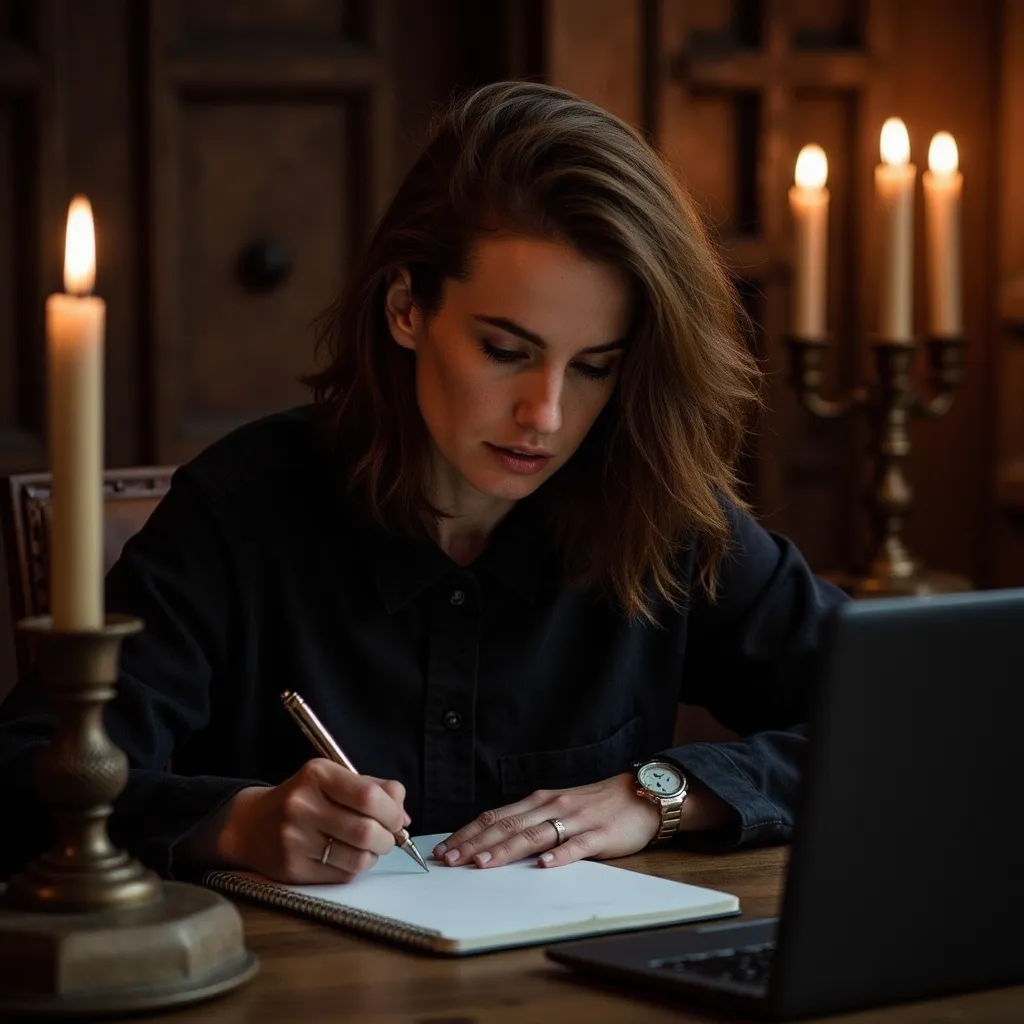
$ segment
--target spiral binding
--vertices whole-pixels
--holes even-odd
[[[388,917],[328,902],[318,898],[284,889],[280,886],[243,877],[229,871],[215,871],[205,875],[203,885],[262,904],[266,904],[330,924],[344,926],[373,936],[432,950],[439,950],[443,937],[440,931],[410,925]]]

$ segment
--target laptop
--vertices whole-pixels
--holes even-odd
[[[548,949],[549,958],[601,980],[623,982],[733,1015],[784,1020],[1024,983],[1024,589],[916,598],[877,599],[843,605],[829,621],[783,903],[778,918],[707,923],[571,942]]]

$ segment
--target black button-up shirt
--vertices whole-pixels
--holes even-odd
[[[160,870],[170,873],[174,845],[244,786],[283,782],[313,751],[279,702],[282,690],[298,690],[362,772],[403,781],[415,833],[455,830],[482,812],[543,788],[573,787],[629,770],[633,761],[663,752],[735,808],[735,825],[719,839],[727,844],[784,840],[789,834],[820,624],[843,595],[811,574],[793,545],[731,508],[732,548],[722,568],[720,600],[712,605],[697,593],[680,612],[658,603],[661,628],[623,618],[607,600],[561,583],[557,556],[543,528],[544,488],[515,506],[472,566],[459,566],[430,541],[389,534],[339,494],[331,467],[315,440],[307,407],[267,418],[227,436],[175,475],[170,491],[107,577],[107,608],[140,616],[147,628],[124,644],[117,695],[104,714],[108,732],[130,757],[130,777],[111,824],[114,838]],[[31,790],[30,762],[51,732],[37,681],[23,680],[0,711],[0,800],[16,828],[0,844],[0,869],[7,873],[48,843],[47,820]],[[678,703],[703,705],[742,737],[732,742],[671,747]],[[694,580],[694,550],[683,548],[678,565],[688,585]]]

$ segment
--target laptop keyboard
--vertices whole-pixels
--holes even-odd
[[[731,949],[715,950],[703,953],[688,954],[682,957],[652,961],[649,966],[656,969],[699,975],[709,979],[754,985],[767,986],[775,947],[774,942]]]

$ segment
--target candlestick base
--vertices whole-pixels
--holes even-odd
[[[110,842],[106,822],[128,776],[126,754],[110,740],[102,724],[103,705],[114,696],[121,640],[143,628],[139,619],[111,615],[101,629],[57,631],[48,617],[22,620],[18,626],[35,641],[38,670],[56,716],[56,733],[36,763],[39,792],[53,810],[59,840],[30,866],[12,878],[0,897],[0,1018],[11,1013],[97,1015],[159,1008],[205,999],[243,984],[255,974],[259,962],[244,946],[241,914],[226,898],[205,889],[181,883],[166,883]]]
[[[927,596],[931,594],[965,592],[974,589],[968,577],[951,572],[928,570],[920,570],[908,576],[882,575],[860,575],[844,572],[831,572],[823,574],[825,578],[839,587],[852,597],[858,599],[878,597]]]
[[[236,907],[218,894],[189,884],[162,882],[158,899],[136,907],[78,913],[0,909],[0,1019],[12,1014],[96,1016],[164,1008],[204,1000],[232,990],[250,980],[258,970],[258,959],[244,947],[241,919]]]

